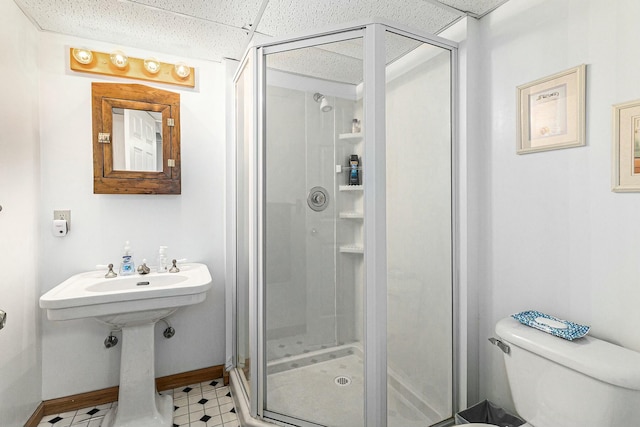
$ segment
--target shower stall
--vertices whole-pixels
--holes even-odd
[[[233,182],[234,234],[231,240],[232,323],[229,330],[233,344],[227,351],[233,392],[242,425],[356,426],[436,426],[451,418],[455,409],[455,301],[454,117],[456,44],[443,39],[379,22],[367,21],[320,33],[269,42],[249,49],[235,76],[235,170]]]

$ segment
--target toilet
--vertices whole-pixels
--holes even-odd
[[[607,427],[640,425],[640,353],[588,336],[571,341],[562,339],[524,325],[509,316],[496,323],[495,331],[504,346],[500,345],[495,349],[503,348],[505,365],[512,396],[518,415],[527,422],[521,427]],[[462,426],[486,426],[489,424],[465,424]]]

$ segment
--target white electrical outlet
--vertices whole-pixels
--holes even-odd
[[[69,210],[54,210],[54,220],[66,220],[67,224],[67,230],[71,229],[70,228],[70,223],[71,211]]]

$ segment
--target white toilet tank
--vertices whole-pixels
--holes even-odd
[[[504,355],[507,374],[517,413],[534,427],[609,427],[640,426],[640,353],[588,336],[572,341],[562,339],[524,325],[510,317],[498,321],[495,331],[502,341],[510,347],[510,352]]]

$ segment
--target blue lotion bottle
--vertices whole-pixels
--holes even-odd
[[[133,254],[130,247],[129,241],[126,241],[120,266],[119,273],[122,276],[131,275],[135,273],[135,266],[134,262],[132,258]]]

